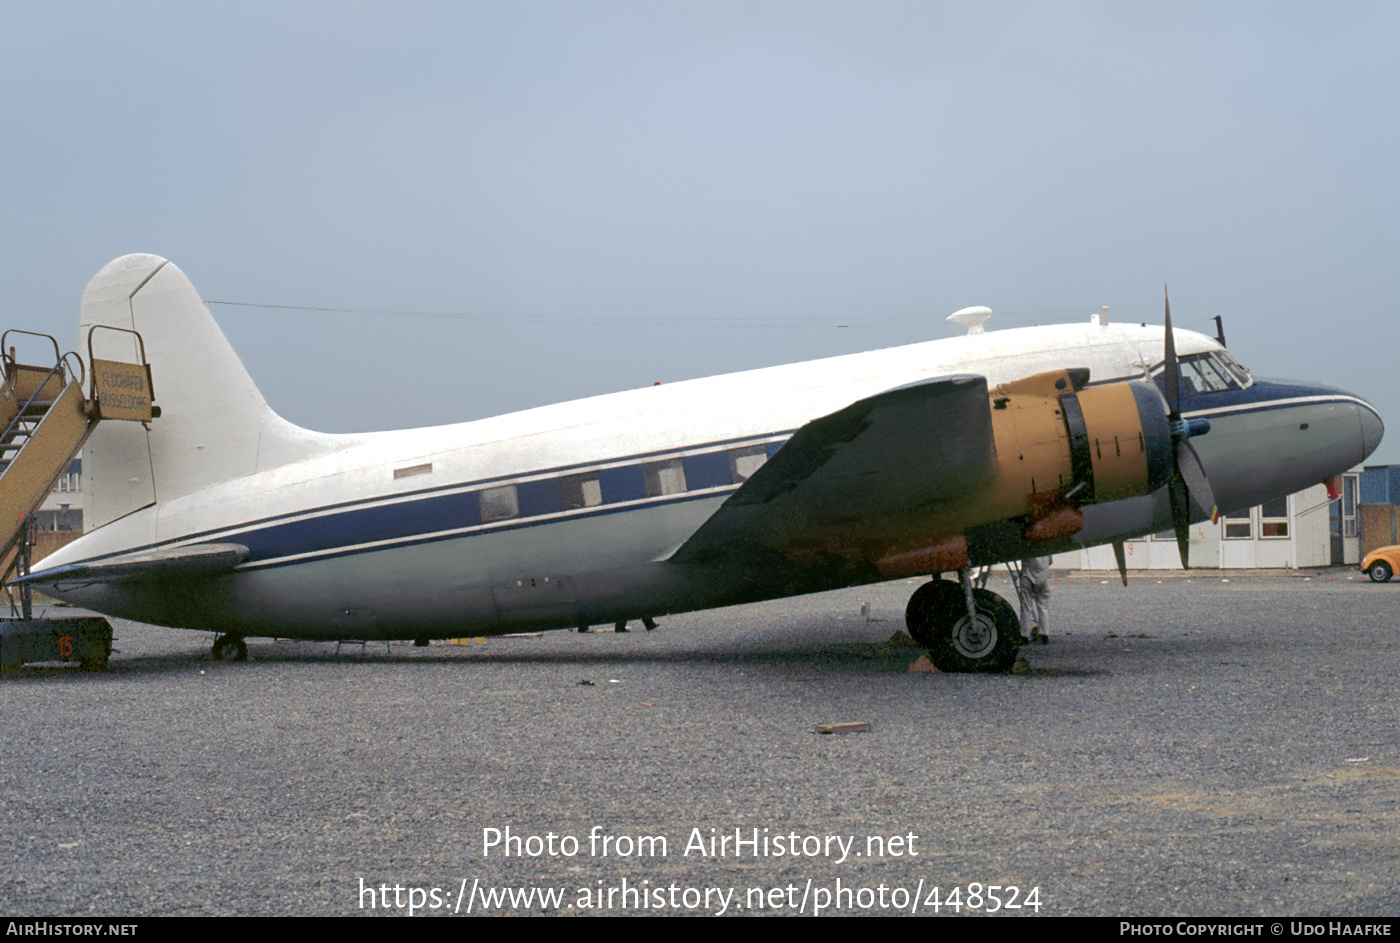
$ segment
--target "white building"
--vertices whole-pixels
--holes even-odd
[[[1330,499],[1325,485],[1318,485],[1284,498],[1237,513],[1190,526],[1189,562],[1193,569],[1303,568],[1359,563],[1359,538],[1356,523],[1356,499],[1360,469],[1344,474],[1342,492],[1337,502]],[[1124,542],[1128,570],[1182,569],[1175,533],[1168,531]],[[1118,569],[1111,545],[1057,554],[1051,564],[1057,568],[1107,570]]]
[[[34,515],[36,529],[42,531],[70,531],[80,534],[83,530],[83,494],[81,486],[81,458],[72,461],[68,469],[60,476],[54,489],[46,498]]]

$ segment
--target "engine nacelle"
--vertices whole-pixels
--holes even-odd
[[[1122,381],[1086,388],[1086,372],[1062,370],[1030,377],[996,387],[990,394],[998,470],[998,491],[1006,504],[1027,517],[1026,539],[1036,542],[1075,534],[1082,525],[1080,506],[1149,494],[1169,483],[1172,467],[1172,442],[1165,401],[1150,381]]]
[[[1060,401],[1071,442],[1071,459],[1076,480],[1085,482],[1084,494],[1074,496],[1078,504],[1112,501],[1151,493],[1167,484],[1172,472],[1172,441],[1164,400],[1153,383],[1142,380],[1111,383],[1061,395]]]

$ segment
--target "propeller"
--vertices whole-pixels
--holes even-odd
[[[1165,396],[1169,411],[1168,419],[1173,443],[1173,473],[1168,487],[1173,523],[1183,567],[1188,569],[1189,531],[1192,503],[1203,509],[1215,507],[1214,497],[1198,456],[1189,441],[1191,437],[1209,432],[1209,422],[1202,419],[1185,422],[1180,414],[1180,369],[1176,352],[1170,312],[1169,296],[1164,285],[1165,319],[1164,365]]]

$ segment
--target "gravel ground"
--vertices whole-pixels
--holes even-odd
[[[909,670],[920,651],[889,644],[914,581],[664,619],[656,632],[554,633],[465,644],[351,646],[252,640],[248,663],[209,662],[210,636],[121,622],[108,671],[21,668],[0,681],[5,740],[0,762],[0,913],[11,915],[334,914],[406,912],[408,904],[455,906],[465,883],[473,912],[511,912],[504,902],[482,903],[485,889],[561,889],[558,907],[534,897],[513,912],[719,911],[738,912],[809,912],[824,900],[837,913],[881,912],[881,903],[932,913],[931,894],[957,888],[965,911],[971,884],[1015,886],[1023,915],[1032,888],[1040,915],[1389,916],[1400,914],[1400,714],[1396,707],[1400,584],[1375,585],[1340,569],[1326,577],[1136,578],[1129,588],[1093,577],[1054,582],[1052,642],[1024,649],[1029,675],[971,676]],[[735,829],[747,836],[853,840],[852,853],[770,855],[733,854]],[[726,857],[706,857],[687,842],[730,835]],[[868,721],[869,732],[819,736],[814,724]],[[485,848],[485,829],[544,842]],[[611,839],[608,856],[590,853],[590,834]],[[904,838],[882,850],[867,839]]]

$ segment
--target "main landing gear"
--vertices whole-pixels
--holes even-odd
[[[216,661],[236,661],[241,662],[247,660],[248,652],[246,643],[242,637],[234,635],[220,635],[214,641],[211,653],[212,659]]]
[[[911,637],[928,650],[930,659],[940,670],[950,672],[1001,672],[1012,668],[1021,639],[1019,621],[1013,607],[1000,596],[988,590],[970,586],[967,570],[962,570],[959,584],[937,577],[914,592],[906,608],[906,626]]]

